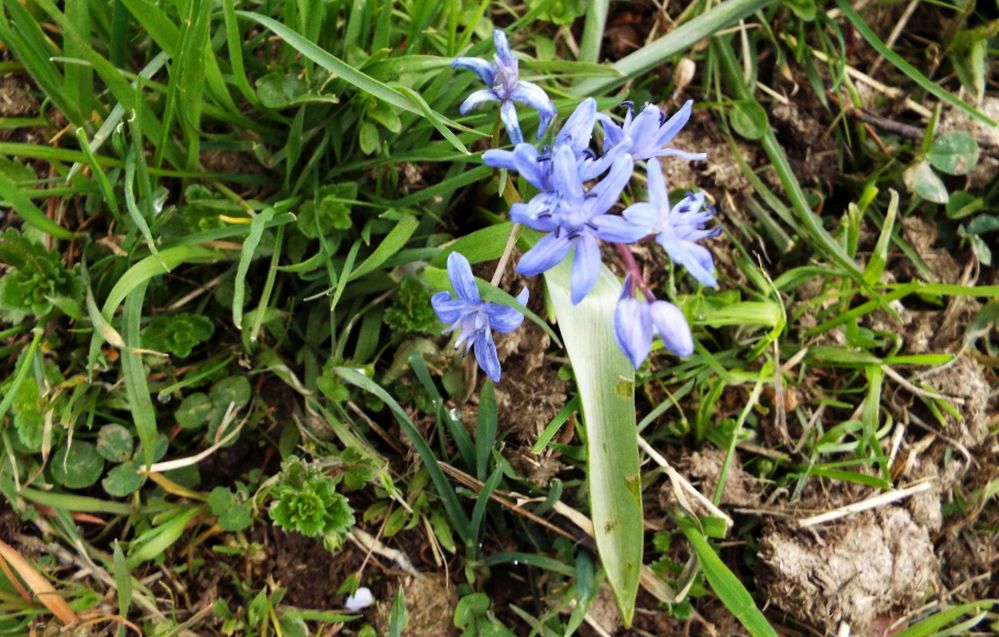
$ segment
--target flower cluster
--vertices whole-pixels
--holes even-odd
[[[620,346],[637,369],[649,354],[654,335],[658,335],[667,349],[680,357],[692,354],[694,347],[690,329],[681,309],[666,301],[655,299],[627,246],[651,236],[674,262],[683,267],[701,284],[716,288],[712,255],[696,241],[719,235],[721,227],[706,228],[714,212],[702,193],[689,193],[676,203],[671,203],[659,159],[671,157],[689,161],[706,159],[704,154],[675,149],[669,145],[691,117],[692,101],[688,101],[669,118],[658,106],[649,103],[636,116],[630,103],[621,123],[598,111],[594,99],[583,99],[555,136],[552,145],[539,147],[522,139],[515,103],[525,104],[539,112],[539,141],[557,112],[552,102],[539,86],[519,79],[517,62],[502,31],[494,32],[496,55],[493,62],[472,58],[457,58],[453,67],[473,70],[490,88],[474,92],[461,107],[462,114],[486,101],[500,101],[500,115],[514,148],[488,150],[482,155],[485,164],[517,173],[538,190],[529,200],[512,204],[510,219],[544,234],[522,257],[515,270],[526,277],[542,274],[571,256],[570,287],[572,303],[579,303],[595,286],[601,267],[601,242],[615,244],[629,269],[614,316],[615,335]],[[460,331],[459,344],[466,341],[466,352],[473,346],[480,366],[495,381],[501,374],[490,330],[507,332],[517,328],[523,318],[515,309],[482,302],[466,259],[454,252],[448,259],[448,270],[457,298],[446,292],[437,293],[431,301],[441,321]],[[648,200],[634,203],[617,215],[614,211],[635,170],[636,162],[644,162],[648,180]],[[593,135],[598,123],[602,133],[600,152],[594,151]],[[526,302],[526,289],[517,301]]]

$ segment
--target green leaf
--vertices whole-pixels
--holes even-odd
[[[430,109],[425,104],[414,99],[412,90],[408,92],[409,99],[405,99],[398,89],[385,84],[366,74],[326,51],[293,30],[269,17],[253,12],[237,11],[238,15],[255,21],[273,32],[304,56],[361,91],[371,95],[399,109],[418,115],[427,117],[431,124],[461,152],[467,155],[467,150],[447,127],[460,128],[457,124]]]
[[[783,4],[791,9],[797,17],[804,21],[809,22],[814,20],[816,15],[816,5],[815,0],[783,0]]]
[[[210,319],[204,316],[186,313],[180,313],[171,315],[161,314],[152,319],[141,332],[143,348],[156,351],[169,353],[179,357],[189,356],[194,347],[210,339],[214,331],[214,325]]]
[[[942,135],[933,141],[928,156],[930,164],[939,171],[953,175],[963,175],[968,173],[976,166],[979,159],[980,150],[975,138],[963,130],[956,130]]]
[[[9,267],[0,280],[0,319],[16,324],[29,315],[44,320],[58,310],[75,319],[82,318],[83,310],[84,282],[77,268],[70,269],[66,268],[58,251],[46,249],[36,242],[21,234],[18,230],[10,228],[0,236],[0,262]]]
[[[96,483],[104,469],[104,460],[99,454],[95,445],[87,441],[73,440],[71,446],[62,446],[53,456],[50,462],[53,477],[57,482],[70,489],[81,489],[89,487]]]
[[[777,634],[760,611],[749,593],[732,571],[725,565],[712,548],[707,540],[689,519],[680,520],[680,529],[689,540],[697,556],[706,578],[712,589],[725,606],[739,621],[753,637],[776,637]]]
[[[129,461],[113,467],[102,481],[102,486],[107,494],[113,497],[124,497],[138,490],[146,481],[147,477],[139,473],[142,466],[139,461]]]
[[[567,260],[545,274],[546,284],[575,376],[580,397],[587,444],[587,479],[596,544],[624,624],[630,625],[634,612],[642,561],[643,539],[643,518],[641,484],[634,398],[634,369],[619,348],[614,335],[613,314],[622,286],[604,266],[595,287],[579,304],[573,305],[570,298],[570,266]]]
[[[125,426],[113,422],[102,427],[99,432],[96,445],[98,453],[108,461],[119,463],[124,462],[131,457],[134,445],[132,433]]]
[[[747,139],[755,141],[761,139],[769,128],[768,119],[766,113],[760,104],[755,101],[737,101],[733,106],[729,114],[729,120],[732,127],[738,134]]]
[[[237,329],[243,329],[243,307],[245,295],[245,285],[249,267],[267,224],[273,217],[276,211],[273,207],[268,207],[262,212],[254,216],[250,224],[250,232],[243,243],[235,277],[234,288],[234,293],[232,301],[232,320]]]
[[[941,179],[933,170],[928,162],[924,160],[906,169],[903,175],[903,179],[910,192],[930,202],[941,204],[946,204],[948,200],[948,193],[946,187]]]
[[[267,108],[280,109],[308,103],[336,103],[340,101],[333,95],[325,95],[311,91],[307,83],[296,73],[283,73],[276,70],[263,76],[256,81],[256,93],[262,105]]]
[[[128,296],[125,302],[123,338],[128,346],[121,354],[121,360],[127,400],[139,438],[145,464],[148,465],[154,462],[154,449],[157,433],[156,412],[150,396],[142,355],[134,351],[140,348],[140,325],[143,300],[148,282],[143,280]]]
[[[252,390],[248,379],[244,376],[232,376],[222,379],[211,388],[210,393],[211,402],[217,407],[223,410],[227,409],[230,403],[235,403],[237,408],[242,408],[248,403],[252,397]]]
[[[210,398],[205,394],[201,392],[196,392],[185,397],[176,411],[175,416],[177,422],[182,428],[190,430],[196,429],[207,425],[212,420],[211,415],[215,408]]]
[[[951,193],[946,205],[946,213],[949,219],[960,219],[979,211],[985,207],[985,203],[983,199],[965,191],[958,191]]]

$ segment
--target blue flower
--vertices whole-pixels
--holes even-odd
[[[650,227],[656,235],[656,240],[665,250],[673,262],[686,268],[691,275],[705,286],[717,287],[717,282],[713,274],[714,267],[711,253],[704,247],[695,243],[699,239],[715,237],[722,232],[721,226],[705,230],[704,226],[715,214],[712,206],[705,207],[704,193],[689,193],[674,206],[670,206],[666,185],[658,161],[653,158],[647,162],[649,202],[635,203],[623,212],[624,217],[636,224]]]
[[[616,159],[606,177],[588,191],[584,190],[583,182],[574,152],[568,144],[557,146],[552,161],[552,189],[547,207],[534,207],[530,204],[511,208],[511,219],[539,231],[548,232],[521,259],[517,266],[517,272],[528,276],[540,274],[557,265],[574,249],[574,256],[570,276],[571,298],[573,303],[579,303],[593,287],[599,275],[601,260],[598,240],[626,243],[635,242],[650,233],[650,227],[605,213],[614,205],[631,176],[633,164],[629,155],[621,155]]]
[[[594,179],[606,171],[617,156],[627,151],[631,142],[625,142],[617,145],[609,152],[598,158],[589,148],[594,124],[597,118],[596,101],[592,98],[587,98],[579,104],[557,134],[553,145],[555,149],[566,146],[572,150],[577,162],[583,182]],[[518,143],[513,150],[493,149],[487,150],[483,155],[483,162],[491,167],[507,169],[518,173],[544,194],[553,191],[554,187],[552,180],[552,158],[553,152],[546,149],[540,153],[532,144]]]
[[[512,54],[505,34],[500,30],[494,30],[494,39],[496,54],[492,63],[480,58],[460,57],[453,62],[452,68],[470,70],[476,73],[489,88],[472,92],[460,107],[461,114],[465,114],[483,103],[497,101],[501,102],[500,114],[503,122],[513,143],[518,144],[524,142],[514,102],[520,102],[539,111],[539,127],[537,136],[539,140],[558,111],[548,96],[537,84],[519,80],[518,61]]]
[[[688,160],[702,160],[706,158],[705,153],[692,153],[666,147],[686,124],[690,117],[692,109],[692,100],[688,100],[672,117],[667,118],[665,114],[658,106],[651,104],[646,105],[638,116],[634,116],[630,102],[622,125],[619,125],[606,115],[598,115],[604,129],[604,148],[605,154],[623,142],[630,145],[628,151],[637,162],[654,157],[673,156]]]
[[[678,356],[685,357],[693,353],[694,347],[690,328],[681,310],[671,303],[659,300],[651,302],[644,298],[634,298],[631,276],[630,273],[625,279],[622,293],[614,313],[614,328],[617,342],[637,370],[649,354],[653,336],[658,335],[667,349]]]
[[[455,345],[455,350],[465,345],[464,354],[474,347],[474,354],[481,369],[495,382],[499,382],[501,374],[500,364],[492,334],[492,330],[502,333],[512,332],[520,326],[524,317],[517,309],[482,300],[480,295],[468,260],[458,252],[452,252],[447,259],[448,274],[457,297],[444,290],[431,296],[431,304],[441,322],[449,325],[445,333],[459,329],[459,335]],[[523,306],[528,301],[528,291],[525,287],[515,299]]]

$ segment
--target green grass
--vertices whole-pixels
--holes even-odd
[[[831,493],[826,509],[913,483],[904,458],[924,451],[940,471],[995,442],[994,417],[977,448],[961,434],[974,417],[961,384],[942,387],[933,376],[967,363],[986,386],[995,384],[999,295],[990,246],[998,226],[999,188],[965,176],[996,157],[973,123],[986,122],[987,54],[996,47],[995,19],[977,7],[920,3],[908,34],[887,45],[894,22],[843,2],[736,0],[668,5],[661,16],[638,3],[318,2],[31,0],[0,5],[3,90],[29,100],[32,112],[0,115],[1,282],[0,287],[0,485],[6,525],[40,536],[51,550],[31,556],[75,612],[120,635],[128,630],[104,614],[107,601],[147,634],[299,634],[340,623],[344,634],[405,634],[425,618],[392,569],[408,562],[451,582],[465,635],[571,635],[585,622],[604,584],[612,586],[623,617],[648,633],[649,616],[678,628],[724,606],[753,636],[828,625],[769,598],[757,549],[773,511],[782,522],[812,492]],[[494,386],[454,354],[429,306],[429,294],[449,286],[442,267],[453,250],[489,270],[508,244],[508,202],[525,194],[523,182],[482,165],[479,154],[499,139],[495,107],[460,116],[457,106],[479,82],[449,67],[455,55],[490,56],[492,27],[504,27],[521,59],[521,73],[553,94],[563,120],[581,98],[594,95],[605,111],[624,100],[668,102],[672,93],[695,99],[697,113],[677,146],[712,154],[692,175],[717,203],[726,235],[710,244],[719,265],[720,289],[705,290],[666,260],[649,262],[649,282],[691,319],[697,351],[681,361],[658,349],[631,381],[592,328],[595,314],[568,304],[558,276],[534,288],[525,328],[549,342],[541,367]],[[288,572],[254,571],[248,564],[274,564],[279,540],[269,510],[277,485],[295,484],[290,455],[328,476],[354,509],[357,529],[378,540],[371,556],[348,536],[315,540],[306,556],[330,555],[342,580],[315,583],[328,593],[307,598]],[[907,636],[985,629],[997,620],[990,601],[971,589],[918,600],[937,604],[898,624]],[[997,522],[986,506],[996,494],[994,462],[981,456],[981,472],[947,487],[944,527],[987,542]],[[54,620],[45,604],[0,572],[0,635]],[[706,484],[649,460],[618,427],[632,428],[679,468],[697,451],[719,450],[718,482]],[[360,585],[373,587],[390,612],[342,614],[344,597]],[[762,485],[753,506],[728,502],[725,484],[749,473]],[[214,608],[186,607],[191,587],[214,577],[224,597]],[[862,77],[881,56],[875,80],[902,90],[918,109],[874,89]],[[731,527],[685,493],[687,479],[736,522]],[[567,396],[538,422],[531,401],[563,389]],[[677,88],[669,77],[682,57],[696,64],[693,83]],[[510,304],[520,287],[508,278],[503,291],[482,289],[490,301]],[[635,23],[641,37],[628,49],[620,26]],[[611,304],[618,290],[608,272],[601,298]],[[940,54],[925,71],[928,38]],[[824,153],[817,170],[803,147]],[[933,328],[917,343],[920,320]],[[177,578],[149,583],[164,569]]]

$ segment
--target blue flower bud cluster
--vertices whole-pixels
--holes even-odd
[[[667,301],[657,300],[643,280],[627,246],[651,236],[674,262],[705,286],[717,287],[711,253],[696,241],[719,235],[721,227],[705,227],[715,213],[702,193],[689,193],[677,202],[671,203],[659,159],[673,157],[688,161],[705,159],[705,155],[672,148],[670,144],[691,116],[692,101],[688,101],[669,118],[658,106],[649,103],[636,116],[630,103],[621,123],[598,111],[593,98],[583,100],[555,135],[552,145],[539,147],[523,140],[515,104],[525,105],[539,112],[539,141],[556,116],[556,107],[541,87],[519,79],[518,64],[502,31],[494,31],[496,54],[493,62],[475,58],[457,58],[453,68],[473,70],[489,87],[472,93],[460,107],[463,115],[485,102],[500,101],[500,117],[513,144],[512,150],[490,149],[483,154],[484,164],[518,173],[539,191],[529,201],[512,204],[511,220],[545,234],[521,258],[515,270],[526,277],[542,274],[571,256],[570,297],[576,305],[594,288],[602,265],[600,242],[614,243],[631,264],[614,315],[615,338],[637,370],[648,356],[654,335],[658,335],[667,349],[679,356],[689,356],[694,349],[690,328],[680,309]],[[459,343],[473,348],[480,366],[494,382],[500,379],[500,366],[490,331],[510,332],[518,327],[524,317],[515,309],[481,301],[467,258],[452,252],[447,267],[457,298],[444,291],[433,296],[432,303],[441,321],[460,331]],[[620,214],[612,213],[633,174],[636,162],[644,162],[648,179],[648,201],[633,203]],[[592,147],[593,131],[599,122],[604,138],[599,154]],[[523,306],[527,299],[526,288],[517,299]]]

